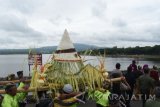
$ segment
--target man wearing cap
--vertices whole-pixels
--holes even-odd
[[[56,98],[55,98],[54,102],[54,106],[57,107],[77,107],[77,102],[78,102],[76,98],[77,95],[81,93],[77,92],[73,92],[73,88],[71,84],[65,84],[62,89],[62,91],[58,97]]]
[[[7,84],[5,89],[6,93],[2,102],[2,105],[0,106],[5,107],[20,107],[19,104],[19,100],[21,100],[25,98],[27,94],[25,93],[17,93],[17,88],[15,84],[11,83],[10,83],[8,84]]]

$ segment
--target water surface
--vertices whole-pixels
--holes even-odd
[[[25,55],[0,55],[0,77],[4,77],[11,73],[17,74],[16,73],[17,71],[22,70],[24,71],[24,75],[27,76],[29,75],[28,57],[28,55],[27,54]],[[118,61],[121,65],[121,69],[124,70],[126,69],[129,64],[131,64],[131,63],[134,58],[118,58],[106,57],[105,60],[105,67],[107,71],[112,71],[115,67],[115,65]],[[148,64],[150,68],[154,65],[158,65],[156,66],[160,67],[160,61],[158,60],[154,61],[154,60],[143,59],[139,59],[138,64],[139,65],[141,65]],[[98,58],[99,59],[101,58],[94,56],[82,56],[86,61],[85,60],[85,64],[89,63],[93,65],[94,66],[100,65],[99,64]],[[44,54],[42,55],[43,59],[43,64],[50,60],[51,56],[51,54]]]

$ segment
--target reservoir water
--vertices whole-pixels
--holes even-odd
[[[28,57],[28,54],[23,54],[25,55],[0,55],[0,77],[6,77],[8,74],[12,73],[16,74],[17,71],[22,70],[24,71],[24,75],[27,76],[29,75]],[[120,58],[106,57],[105,60],[105,69],[108,71],[112,71],[115,67],[115,65],[118,61],[121,65],[121,70],[126,70],[126,68],[127,68],[130,63],[131,65],[131,63],[134,58]],[[138,61],[138,65],[144,66],[142,65],[147,64],[148,64],[150,68],[154,65],[158,65],[156,66],[160,67],[160,62],[159,60],[157,61],[145,59],[139,59]],[[85,59],[85,64],[89,63],[93,65],[94,66],[100,65],[99,64],[99,57],[95,56],[83,56],[81,57]],[[49,62],[52,55],[50,54],[43,54],[42,56],[43,60],[43,64],[45,64],[48,60]],[[32,70],[32,67],[31,68]]]

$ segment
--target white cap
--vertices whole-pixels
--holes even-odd
[[[73,88],[71,84],[65,84],[63,88],[63,91],[67,93],[69,93],[73,92]]]

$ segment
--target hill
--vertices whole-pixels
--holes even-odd
[[[28,54],[29,53],[29,49],[0,49],[0,54]],[[57,48],[57,46],[44,46],[46,47],[42,47],[33,49],[36,53],[49,54],[53,53]],[[75,48],[79,53],[79,51],[83,51],[89,49],[98,49],[99,47],[92,45],[82,44],[78,43],[74,43]]]

